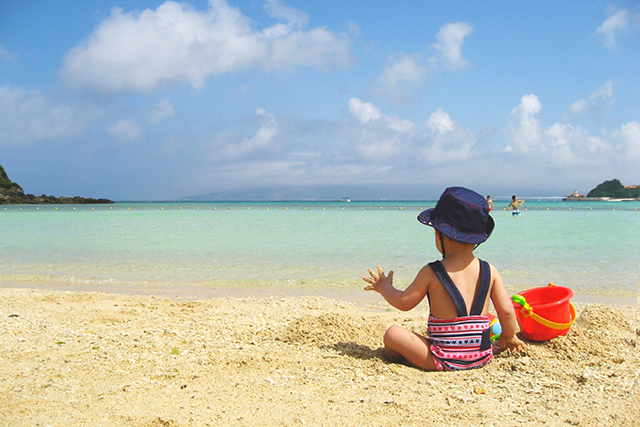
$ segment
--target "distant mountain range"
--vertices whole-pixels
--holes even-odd
[[[369,185],[338,185],[304,186],[255,187],[247,189],[229,190],[189,196],[181,199],[181,201],[334,201],[339,201],[344,198],[348,198],[352,201],[412,201],[437,200],[446,187],[434,184],[371,184]],[[491,187],[491,191],[484,193],[482,188],[472,188],[482,194],[491,195],[494,200],[497,198],[510,199],[512,194],[524,195],[528,197],[546,197],[550,196],[561,198],[566,190]]]

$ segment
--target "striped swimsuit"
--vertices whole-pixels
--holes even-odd
[[[436,261],[429,264],[444,287],[452,298],[457,310],[458,317],[454,319],[439,319],[430,314],[428,325],[428,337],[431,344],[430,349],[432,353],[437,370],[458,370],[482,367],[491,361],[493,357],[493,350],[490,339],[490,323],[488,317],[481,315],[491,282],[491,276],[489,264],[479,259],[480,263],[481,278],[480,287],[472,305],[470,314],[467,314],[466,305],[462,296],[457,288],[440,262]]]

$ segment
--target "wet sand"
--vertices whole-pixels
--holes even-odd
[[[355,426],[449,426],[634,426],[640,422],[640,359],[638,349],[638,312],[636,307],[576,303],[578,319],[567,335],[542,343],[529,343],[524,353],[499,353],[487,368],[463,372],[427,372],[387,361],[381,349],[383,332],[392,324],[401,324],[422,334],[426,328],[428,313],[425,307],[404,313],[380,304],[364,305],[325,297],[217,298],[183,301],[162,297],[123,295],[94,292],[69,292],[0,288],[0,418],[6,426]]]

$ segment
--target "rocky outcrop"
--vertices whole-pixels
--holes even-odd
[[[4,168],[0,165],[0,204],[99,204],[114,203],[113,201],[102,198],[98,199],[79,197],[59,197],[43,195],[37,196],[30,194],[26,194],[20,185],[10,180]]]

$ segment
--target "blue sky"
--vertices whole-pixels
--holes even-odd
[[[232,1],[69,0],[58,2],[0,1],[0,164],[28,193],[111,198],[115,200],[173,200],[194,195],[214,194],[218,198],[301,198],[420,199],[437,197],[445,186],[462,185],[499,198],[517,192],[522,196],[565,195],[576,189],[584,193],[606,179],[618,178],[625,184],[640,184],[640,78],[640,2],[569,1],[507,2],[437,1],[373,2],[286,0]]]

